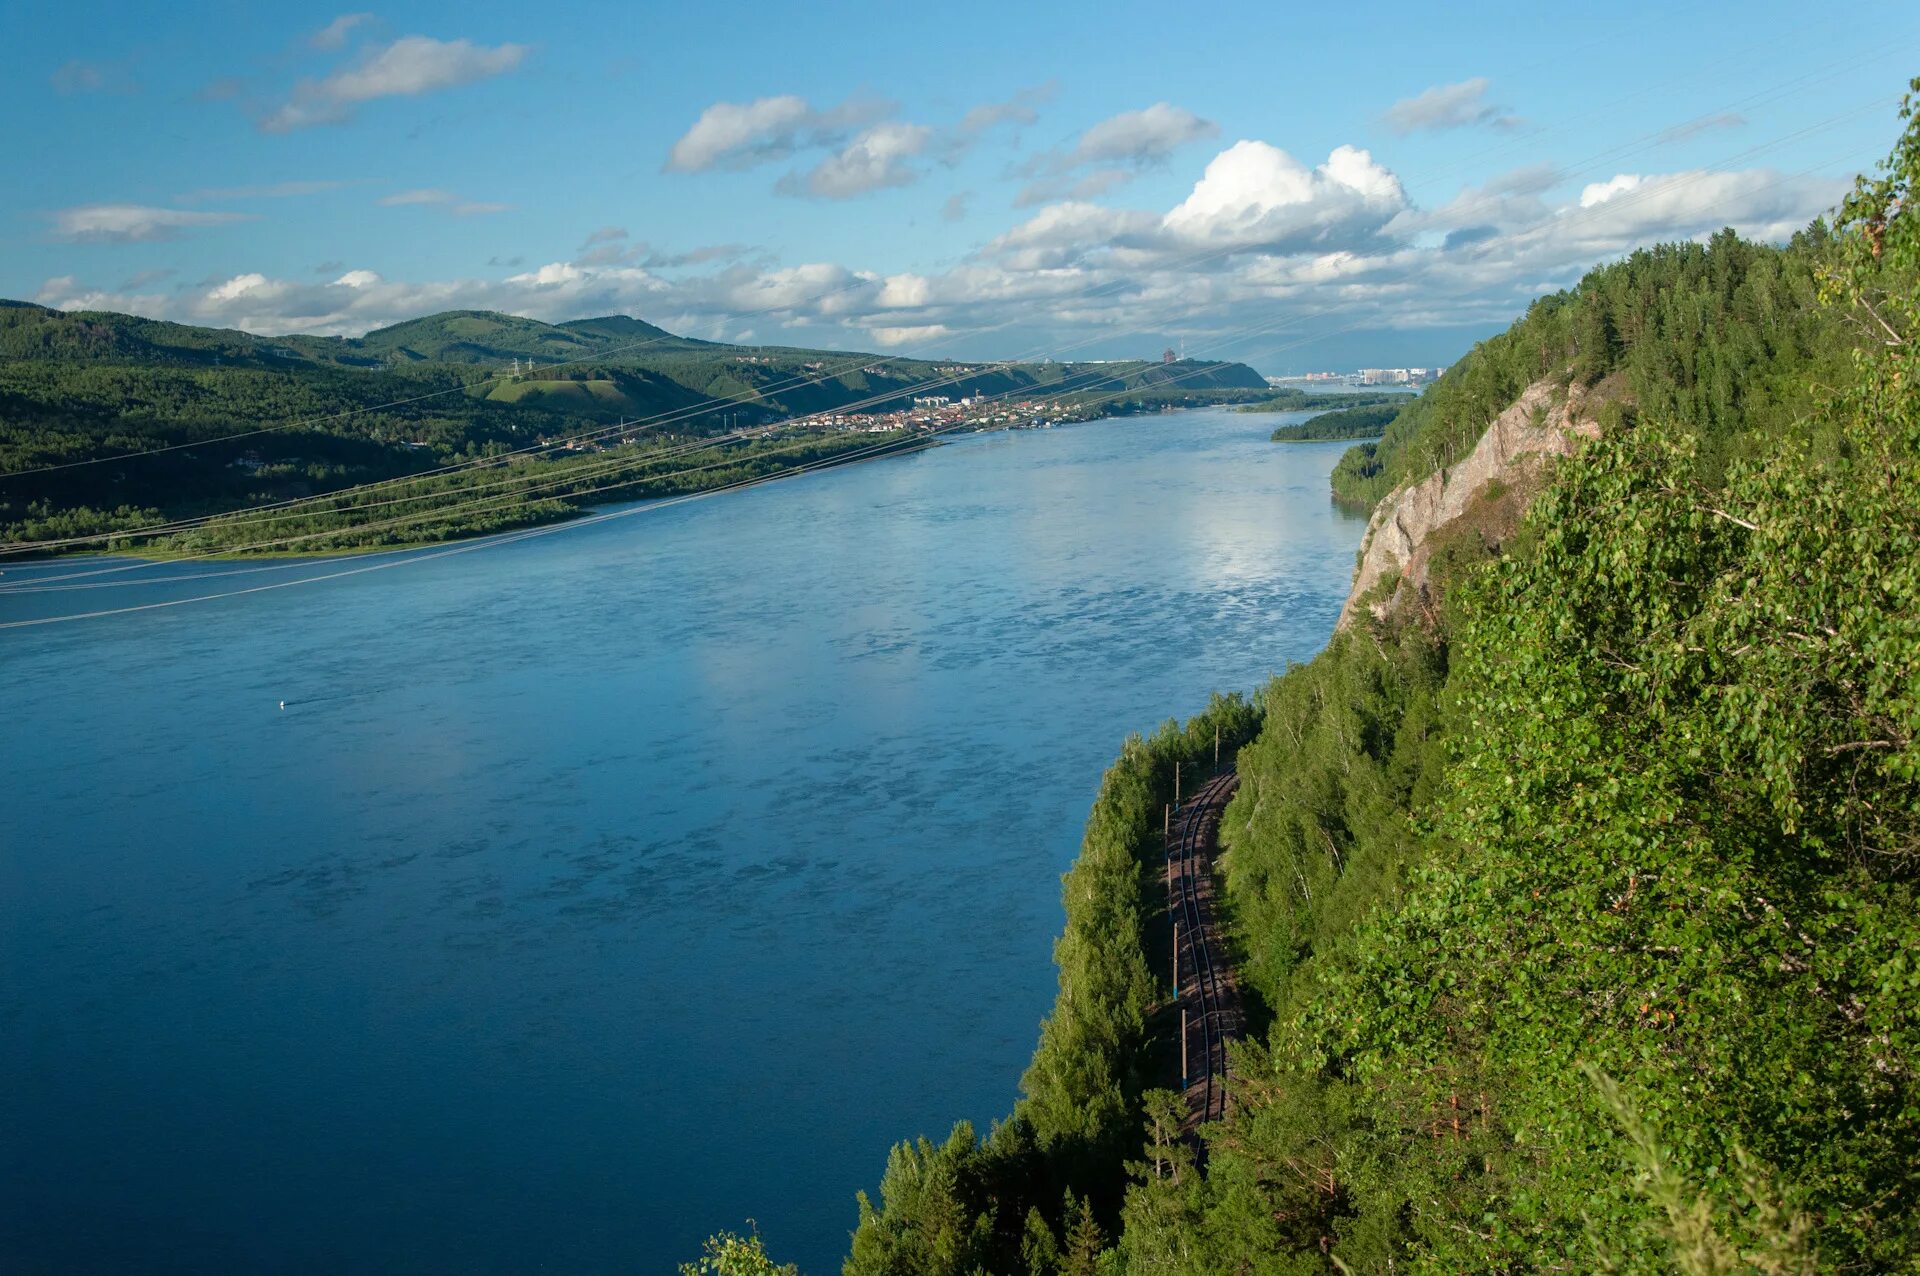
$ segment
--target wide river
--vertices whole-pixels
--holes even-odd
[[[0,747],[9,784],[0,808],[0,1268],[16,1272],[668,1273],[710,1232],[756,1221],[775,1253],[815,1276],[838,1271],[861,1187],[873,1190],[893,1141],[1005,1114],[1053,993],[1059,888],[1101,773],[1128,733],[1198,709],[1211,689],[1248,689],[1324,644],[1345,592],[1363,523],[1331,509],[1326,478],[1343,445],[1267,443],[1278,417],[1208,410],[992,436],[383,571],[167,609],[0,632]],[[252,564],[175,564],[0,596],[0,620],[112,608],[341,570],[335,563],[183,581]],[[113,563],[74,560],[5,571],[0,591]]]

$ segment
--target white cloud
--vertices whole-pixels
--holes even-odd
[[[376,202],[381,206],[391,207],[408,206],[430,206],[439,208],[451,216],[462,217],[511,211],[513,205],[495,202],[468,201],[453,193],[439,189],[428,188],[397,192],[381,198]]]
[[[374,16],[370,13],[350,13],[336,17],[328,25],[309,36],[307,42],[310,48],[321,51],[336,51],[344,47],[350,34],[354,28],[373,21]]]
[[[1581,208],[1589,208],[1605,202],[1623,193],[1632,191],[1641,185],[1644,179],[1639,174],[1620,174],[1606,181],[1585,186],[1581,192],[1578,202]]]
[[[743,103],[718,102],[708,107],[694,124],[671,148],[666,168],[673,171],[698,172],[717,167],[743,167],[789,154],[797,143],[799,132],[814,119],[814,112],[805,100],[791,94]]]
[[[436,189],[416,189],[399,192],[382,197],[377,201],[380,206],[399,206],[446,203],[456,198],[449,192]]]
[[[855,135],[844,148],[826,158],[804,176],[789,174],[776,186],[778,193],[836,199],[850,198],[879,189],[909,185],[920,176],[908,161],[923,154],[935,135],[930,127],[890,121],[877,124]]]
[[[1051,81],[1020,91],[1007,101],[981,104],[970,109],[955,127],[955,132],[961,139],[972,139],[1002,124],[1030,125],[1038,120],[1038,107],[1051,100],[1058,91],[1058,82]]]
[[[945,325],[932,324],[899,327],[895,326],[876,326],[865,329],[876,343],[887,348],[895,348],[908,345],[918,345],[950,337],[953,331]]]
[[[1485,77],[1475,77],[1459,83],[1432,87],[1413,97],[1398,101],[1384,113],[1383,119],[1390,128],[1402,135],[1422,130],[1442,130],[1481,125],[1505,128],[1518,126],[1522,122],[1504,107],[1488,104],[1486,94],[1491,82]]]
[[[1283,253],[1349,247],[1372,236],[1408,205],[1398,177],[1373,161],[1370,153],[1347,145],[1335,149],[1324,164],[1311,169],[1278,148],[1260,141],[1242,140],[1215,157],[1187,199],[1164,216],[1165,228],[1187,242],[1236,245]]]
[[[785,158],[801,148],[843,144],[849,131],[890,115],[892,104],[855,99],[822,111],[796,95],[783,95],[742,103],[718,102],[706,108],[687,132],[673,144],[664,167],[668,171],[693,173],[717,169],[738,170]]]
[[[1161,220],[1147,212],[1121,210],[1075,201],[1049,205],[1026,221],[995,238],[982,248],[977,256],[1017,271],[1054,270],[1067,268],[1125,238],[1153,234]]]
[[[217,303],[233,301],[259,290],[276,291],[287,286],[273,284],[261,273],[248,273],[228,280],[212,288],[207,294],[208,300]]]
[[[1070,163],[1074,166],[1096,163],[1121,163],[1144,165],[1163,161],[1182,145],[1219,135],[1219,126],[1192,113],[1163,101],[1141,110],[1122,113],[1094,125],[1083,134],[1071,153]]]
[[[301,80],[286,103],[262,119],[261,127],[270,133],[348,120],[355,105],[387,97],[412,96],[459,86],[512,71],[520,65],[529,50],[526,45],[508,43],[489,48],[464,39],[444,41],[418,35],[402,37],[385,46],[368,50],[357,62],[318,80]]]
[[[826,109],[794,94],[771,96],[744,102],[717,102],[707,107],[670,149],[662,171],[686,173],[745,170],[814,150],[830,151],[809,169],[792,171],[775,183],[776,194],[845,200],[880,189],[910,185],[926,174],[928,161],[956,164],[984,135],[1001,126],[1031,124],[1038,118],[1038,107],[1052,97],[1058,86],[1051,82],[1021,90],[1004,101],[982,103],[968,110],[957,123],[939,127],[896,119],[896,103],[858,97]]]
[[[155,242],[176,238],[187,230],[250,220],[247,215],[229,212],[202,212],[128,204],[91,204],[59,210],[51,214],[54,237],[72,242],[114,243]]]
[[[115,293],[63,276],[40,290],[48,304],[124,310],[257,331],[353,333],[442,309],[494,309],[551,320],[610,313],[634,313],[673,331],[724,338],[751,325],[801,345],[903,348],[938,343],[943,353],[982,358],[1038,345],[1065,354],[1080,340],[1132,333],[1184,333],[1194,354],[1248,357],[1318,334],[1354,328],[1506,323],[1542,290],[1568,285],[1592,265],[1653,242],[1701,237],[1726,224],[1760,238],[1782,238],[1833,202],[1842,184],[1766,171],[1625,174],[1556,196],[1564,177],[1545,166],[1501,174],[1430,210],[1412,206],[1395,174],[1362,150],[1342,146],[1314,165],[1263,142],[1242,141],[1215,154],[1184,198],[1165,209],[1112,208],[1081,200],[1043,206],[949,270],[884,274],[830,261],[775,266],[727,244],[668,255],[606,226],[590,235],[575,259],[507,270],[488,278],[392,281],[365,269],[335,269],[326,283],[282,280],[248,269],[220,281],[157,291],[156,281],[131,280]],[[445,192],[425,192],[424,207],[458,199]],[[1247,344],[1251,330],[1280,334]]]
[[[1032,179],[1017,195],[1014,207],[1028,207],[1057,199],[1077,201],[1095,198],[1131,181],[1138,173],[1164,163],[1182,146],[1218,135],[1218,125],[1163,101],[1141,110],[1125,112],[1096,123],[1083,132],[1072,147],[1039,153],[1018,167],[1017,171]]]

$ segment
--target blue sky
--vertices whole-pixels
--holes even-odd
[[[1114,5],[420,4],[361,11],[291,5],[82,3],[15,8],[0,53],[7,183],[0,191],[0,295],[263,331],[357,332],[439,308],[492,307],[552,320],[623,311],[702,337],[971,356],[1122,357],[1182,342],[1190,354],[1247,359],[1265,371],[1444,361],[1600,259],[1726,224],[1778,238],[1818,213],[1892,142],[1898,93],[1920,66],[1920,6],[1867,1],[1836,22],[1800,3],[1472,6]]]

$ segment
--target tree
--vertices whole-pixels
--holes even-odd
[[[1061,1276],[1099,1276],[1104,1237],[1095,1217],[1090,1202],[1083,1198],[1076,1202],[1069,1192],[1063,1216],[1069,1219],[1065,1252],[1059,1268]]]
[[[756,1228],[749,1236],[743,1237],[730,1232],[721,1232],[711,1237],[704,1243],[702,1256],[696,1261],[679,1265],[680,1276],[799,1276],[798,1266],[790,1264],[776,1264],[767,1254]]]

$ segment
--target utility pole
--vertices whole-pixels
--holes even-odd
[[[1216,724],[1215,732],[1214,753],[1214,765],[1217,772],[1220,760],[1220,729],[1218,724]]]
[[[1180,991],[1179,962],[1179,941],[1180,923],[1176,919],[1173,924],[1173,952],[1172,956],[1173,972],[1173,996],[1175,1001],[1179,1001]]]
[[[1188,1049],[1187,1010],[1183,1007],[1181,1011],[1181,1061],[1183,1090],[1189,1084],[1188,1061]]]
[[[1170,849],[1170,805],[1163,805],[1163,843]]]
[[[1180,800],[1180,786],[1181,764],[1176,760],[1175,775],[1174,798],[1174,804],[1179,804]]]

